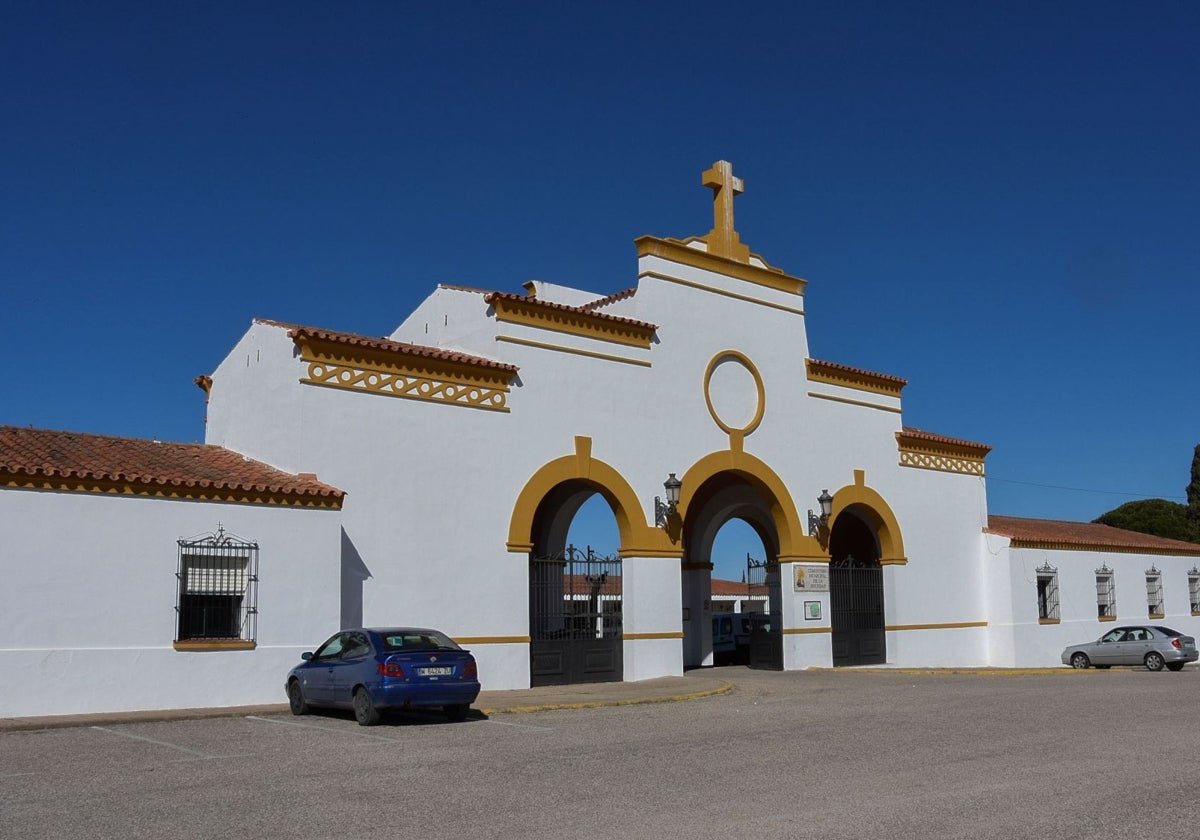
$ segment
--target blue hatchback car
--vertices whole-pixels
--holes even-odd
[[[472,655],[440,631],[422,628],[357,628],[338,632],[313,652],[302,653],[303,662],[289,672],[285,686],[293,715],[305,715],[311,707],[351,708],[358,723],[364,726],[377,725],[383,712],[416,707],[440,707],[451,721],[463,721],[480,691],[476,663]]]

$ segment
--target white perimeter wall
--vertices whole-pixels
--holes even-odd
[[[283,683],[287,671],[336,627],[338,617],[339,533],[337,512],[254,505],[224,504],[7,489],[0,491],[0,567],[5,568],[5,585],[0,588],[0,718],[125,710],[206,707],[286,702]],[[228,533],[260,543],[257,646],[255,650],[187,652],[172,649],[176,633],[177,540],[215,532],[220,522]]]

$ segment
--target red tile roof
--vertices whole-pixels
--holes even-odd
[[[990,515],[985,532],[1011,538],[1011,546],[1048,549],[1112,551],[1116,552],[1200,556],[1200,544],[1164,538],[1116,528],[1101,524]]]
[[[907,438],[932,443],[980,450],[985,453],[993,450],[990,445],[940,435],[916,429],[912,427],[903,427],[901,434]]]
[[[711,596],[730,596],[753,597],[759,598],[766,597],[769,593],[768,587],[762,584],[750,586],[747,583],[716,578],[712,578],[710,588]]]
[[[813,359],[809,359],[808,363],[816,368],[829,371],[836,371],[858,377],[873,379],[894,384],[902,387],[908,384],[908,380],[901,377],[876,372],[832,362]]]
[[[199,444],[180,443],[0,425],[0,484],[31,488],[105,492],[229,501],[244,501],[307,506],[340,507],[344,492],[320,481],[312,474],[293,475],[221,447]]]
[[[517,366],[482,357],[434,347],[394,341],[386,338],[373,338],[357,334],[334,331],[311,327],[262,320],[258,322],[288,328],[288,336],[294,340],[302,340],[308,338],[359,348],[368,349],[492,369],[515,375],[520,370]]]
[[[603,297],[585,304],[582,308],[593,311],[621,300],[627,299],[634,296],[637,290],[635,286],[610,295]]]
[[[646,322],[603,313],[594,311],[589,308],[597,302],[590,303],[584,306],[574,306],[546,301],[526,296],[500,292],[492,292],[485,297],[485,302],[491,304],[496,300],[518,302],[524,305],[537,307],[564,312],[574,313],[592,318],[600,319],[633,327],[652,331],[657,329],[657,325]]]

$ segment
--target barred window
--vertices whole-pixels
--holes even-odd
[[[1149,618],[1164,618],[1163,588],[1161,572],[1153,565],[1146,572],[1145,578],[1146,582],[1148,614]]]
[[[1105,565],[1096,570],[1096,583],[1098,616],[1100,620],[1115,620],[1116,614],[1114,573]]]
[[[1193,615],[1200,615],[1200,569],[1194,568],[1188,572],[1188,583],[1190,608]]]
[[[1037,569],[1037,590],[1038,612],[1039,622],[1050,623],[1060,621],[1059,604],[1058,570],[1047,563]]]
[[[254,642],[256,638],[258,565],[258,544],[227,534],[220,525],[216,533],[178,542],[177,599],[177,642],[201,640]]]

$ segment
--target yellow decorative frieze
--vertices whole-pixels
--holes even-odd
[[[913,430],[907,430],[896,433],[900,465],[911,467],[978,476],[985,476],[985,458],[992,448],[986,445],[937,436]]]
[[[900,377],[874,372],[810,358],[805,360],[807,377],[810,382],[817,382],[899,398],[907,380]]]
[[[459,406],[506,412],[509,386],[517,371],[516,367],[462,354],[379,339],[299,329],[291,334],[301,351],[301,359],[308,363],[306,375],[301,381],[309,384]]]
[[[638,348],[649,349],[656,331],[656,325],[631,319],[599,313],[579,307],[575,307],[538,300],[534,298],[493,292],[484,299],[493,309],[497,321],[561,333]]]

